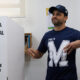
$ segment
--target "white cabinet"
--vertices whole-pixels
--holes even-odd
[[[24,32],[23,28],[19,26],[19,25],[9,18],[7,17],[0,17],[0,80],[8,80],[6,79],[11,80],[24,80]]]

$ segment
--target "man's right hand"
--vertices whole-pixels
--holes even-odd
[[[25,53],[29,55],[33,58],[40,58],[44,55],[42,53],[37,50],[35,50],[32,48],[27,48],[29,49],[25,50]]]

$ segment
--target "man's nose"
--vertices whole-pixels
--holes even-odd
[[[56,18],[56,15],[53,15],[52,18]]]

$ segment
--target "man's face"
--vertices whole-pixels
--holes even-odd
[[[60,12],[57,10],[55,10],[52,15],[52,23],[56,26],[60,26],[66,22],[67,18],[67,16],[64,16],[64,13]]]

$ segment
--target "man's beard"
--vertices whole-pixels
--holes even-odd
[[[58,26],[60,26],[64,23],[62,22],[58,22],[53,24],[57,27]]]
[[[52,21],[53,24],[55,24],[53,25],[57,27],[62,25],[64,23],[62,21],[58,21],[56,22]]]

